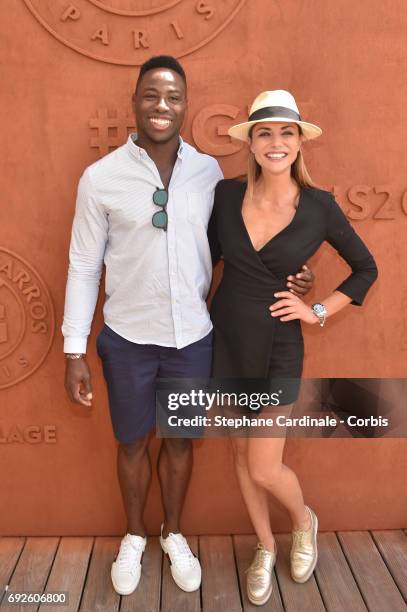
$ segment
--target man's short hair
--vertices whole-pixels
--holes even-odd
[[[175,72],[180,75],[184,82],[186,87],[187,84],[185,71],[177,59],[172,56],[164,55],[154,56],[142,64],[139,75],[136,84],[135,92],[136,90],[136,93],[140,83],[145,73],[152,69],[161,68],[166,68],[171,70]]]

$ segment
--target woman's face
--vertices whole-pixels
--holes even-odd
[[[300,132],[300,128],[296,123],[278,122],[265,122],[255,124],[251,134],[250,148],[254,155],[257,162],[264,170],[274,174],[281,174],[290,170],[293,163],[296,159],[303,138]]]

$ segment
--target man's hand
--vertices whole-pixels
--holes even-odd
[[[91,406],[92,395],[91,376],[89,368],[84,358],[79,359],[66,359],[65,382],[65,387],[71,401],[87,406]]]
[[[294,276],[291,275],[287,277],[288,281],[287,286],[290,292],[298,297],[305,295],[312,289],[315,277],[312,271],[305,265],[303,265],[301,271]]]

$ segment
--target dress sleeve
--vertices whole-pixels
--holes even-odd
[[[340,207],[331,195],[330,208],[326,240],[336,249],[341,257],[348,263],[352,270],[352,272],[336,289],[351,298],[354,305],[362,305],[364,299],[369,289],[377,278],[378,274],[378,270],[373,257],[368,249],[351,225]]]
[[[222,255],[222,250],[221,245],[219,241],[218,235],[217,220],[217,211],[219,200],[219,188],[218,190],[219,182],[215,188],[214,203],[213,210],[209,221],[208,228],[208,238],[212,259],[212,265],[215,266],[219,261]]]

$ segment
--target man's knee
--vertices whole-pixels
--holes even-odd
[[[182,456],[187,454],[192,451],[192,440],[183,438],[167,438],[162,441],[168,452],[173,456]]]
[[[128,460],[136,460],[142,456],[146,451],[149,441],[149,434],[148,434],[142,438],[139,438],[129,443],[119,443],[119,453],[124,456]]]

